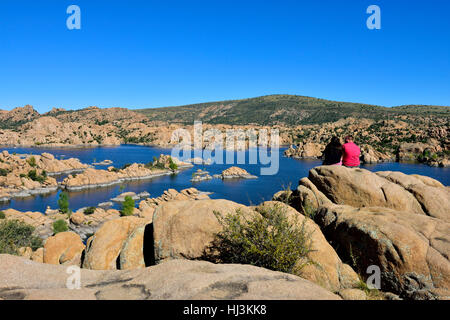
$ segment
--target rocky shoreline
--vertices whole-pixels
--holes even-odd
[[[0,202],[5,202],[9,201],[13,198],[19,198],[37,195],[42,195],[52,193],[60,189],[71,191],[78,191],[95,188],[100,188],[127,182],[141,180],[147,180],[166,175],[177,174],[180,170],[192,167],[192,164],[182,162],[177,159],[172,159],[170,156],[162,155],[156,161],[145,164],[129,164],[126,168],[118,169],[110,166],[107,170],[102,170],[94,169],[93,166],[81,163],[78,159],[73,158],[65,160],[57,160],[52,154],[46,153],[39,155],[27,155],[24,157],[3,151],[0,155]],[[58,183],[53,177],[63,175],[68,175],[62,182]]]
[[[193,178],[189,181],[194,182],[199,182],[214,179],[212,178],[225,180],[230,179],[257,179],[258,177],[250,174],[245,170],[241,168],[233,166],[225,170],[220,174],[215,174],[211,176],[208,171],[206,171],[199,169],[193,173]]]
[[[27,155],[23,156],[11,154],[5,150],[0,153],[0,201],[9,201],[11,198],[45,194],[55,192],[59,186],[56,180],[52,177],[64,173],[78,171],[82,171],[90,166],[82,163],[77,159],[72,158],[64,160],[57,160],[52,154],[46,153],[39,155]]]
[[[62,184],[62,188],[68,191],[80,191],[89,189],[100,188],[106,187],[119,184],[126,182],[145,180],[153,179],[154,178],[169,175],[176,174],[180,171],[166,171],[164,172],[156,173],[152,174],[134,177],[127,177],[119,178],[113,181],[103,183],[91,184],[86,184],[77,186],[73,186]]]

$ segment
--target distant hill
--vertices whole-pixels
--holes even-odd
[[[276,125],[291,126],[303,124],[320,124],[350,117],[380,120],[389,118],[393,120],[397,116],[406,115],[413,123],[416,118],[429,117],[436,117],[448,122],[450,118],[450,106],[434,106],[414,105],[400,106],[389,108],[380,106],[357,103],[341,102],[296,95],[270,95],[255,98],[204,103],[173,107],[152,108],[132,110],[123,108],[102,108],[92,107],[76,110],[54,109],[44,114],[40,114],[29,105],[8,111],[0,110],[0,129],[9,129],[16,130],[22,125],[44,116],[52,116],[65,123],[73,122],[92,123],[102,125],[119,121],[130,121],[134,123],[145,123],[155,121],[159,121],[185,125],[190,125],[196,120],[201,120],[205,123],[214,124],[245,125]]]
[[[147,116],[150,120],[184,124],[192,124],[194,120],[201,120],[206,123],[215,124],[223,124],[244,125],[248,124],[267,125],[279,124],[284,125],[317,124],[336,121],[346,117],[367,118],[377,120],[384,119],[389,115],[416,115],[421,116],[428,115],[440,117],[450,117],[450,106],[402,106],[390,108],[380,106],[356,103],[340,102],[303,96],[291,95],[271,95],[253,98],[204,103],[173,107],[134,110]]]
[[[12,129],[37,118],[40,116],[38,112],[31,107],[33,106],[27,105],[23,107],[14,108],[13,110],[9,111],[0,110],[0,129]]]

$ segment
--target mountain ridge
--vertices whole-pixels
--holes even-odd
[[[283,95],[275,94],[251,98],[217,101],[184,105],[153,108],[133,109],[115,107],[111,108],[101,108],[92,106],[76,110],[67,110],[60,108],[54,108],[50,111],[41,114],[29,105],[15,108],[10,111],[0,110],[0,129],[13,129],[35,119],[47,116],[55,117],[64,122],[76,121],[82,119],[90,121],[109,121],[130,118],[134,119],[138,122],[145,121],[164,122],[185,125],[192,124],[196,119],[210,124],[245,125],[291,125],[321,124],[351,117],[378,120],[402,116],[421,117],[426,116],[444,118],[450,118],[450,107],[433,105],[403,105],[391,107],[352,102],[337,101],[298,95]]]
[[[406,105],[390,107],[359,103],[335,101],[305,96],[291,95],[268,95],[259,97],[234,100],[228,100],[185,105],[142,109],[135,109],[134,111],[144,114],[152,120],[184,124],[191,123],[195,120],[201,120],[207,123],[216,124],[228,124],[245,125],[249,124],[266,125],[286,124],[288,125],[317,124],[336,121],[343,118],[352,117],[361,117],[378,120],[388,115],[396,116],[401,115],[425,115],[450,117],[450,107],[446,106],[420,105]]]

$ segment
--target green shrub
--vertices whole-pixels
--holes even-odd
[[[93,214],[96,209],[97,208],[92,206],[90,207],[89,207],[84,210],[84,214],[87,215]]]
[[[37,173],[35,169],[32,169],[34,170],[30,170],[28,173],[28,176],[31,180],[36,181],[37,177]]]
[[[5,219],[6,217],[5,213],[2,211],[0,211],[0,219]]]
[[[69,213],[69,200],[68,202],[69,197],[67,192],[62,192],[59,197],[58,202],[57,201],[59,208],[60,212],[65,214],[68,213]]]
[[[250,219],[246,219],[241,211],[237,210],[235,214],[228,214],[223,217],[221,213],[215,212],[216,216],[223,228],[223,230],[217,234],[214,241],[208,251],[213,252],[217,260],[224,263],[230,263],[249,264],[277,271],[293,273],[298,273],[304,265],[311,263],[307,256],[311,249],[312,244],[311,239],[311,235],[305,231],[304,223],[300,224],[296,222],[296,218],[288,219],[286,212],[281,206],[273,206],[275,207],[265,208],[260,210],[260,215],[256,215]],[[305,263],[301,265],[296,264],[301,258]]]
[[[0,169],[0,176],[7,176],[7,175],[9,172],[7,169],[1,168]]]
[[[66,221],[62,219],[59,219],[53,223],[53,230],[54,234],[60,233],[61,232],[65,232],[69,230],[68,225]]]
[[[34,181],[37,181],[41,183],[45,182],[47,175],[45,171],[43,171],[43,175],[38,175],[36,169],[33,169],[29,171],[27,177],[28,175],[28,178]]]
[[[34,156],[30,156],[32,157],[27,158],[27,160],[26,160],[28,164],[32,167],[36,167],[36,160]]]
[[[9,220],[0,223],[0,254],[7,254],[18,255],[18,249],[22,247],[30,247],[35,250],[43,245],[42,240],[37,236],[33,234],[34,230],[35,230],[33,226],[27,224],[22,221],[16,220]]]
[[[177,164],[173,162],[172,158],[170,156],[169,161],[169,168],[173,171],[177,170],[178,169],[178,165]]]
[[[155,166],[154,164],[154,167],[160,169],[165,169],[165,167],[163,163],[157,162]]]
[[[125,196],[125,200],[122,205],[122,209],[120,212],[122,217],[123,216],[129,216],[133,214],[134,209],[135,205],[135,201],[129,196]]]

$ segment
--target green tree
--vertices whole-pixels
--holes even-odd
[[[58,201],[58,205],[61,213],[65,213],[63,214],[69,213],[69,197],[67,192],[62,192],[59,197]]]
[[[133,214],[134,209],[135,205],[135,201],[133,200],[131,196],[125,196],[125,197],[124,201],[122,205],[122,209],[120,212],[122,216],[129,216]]]

